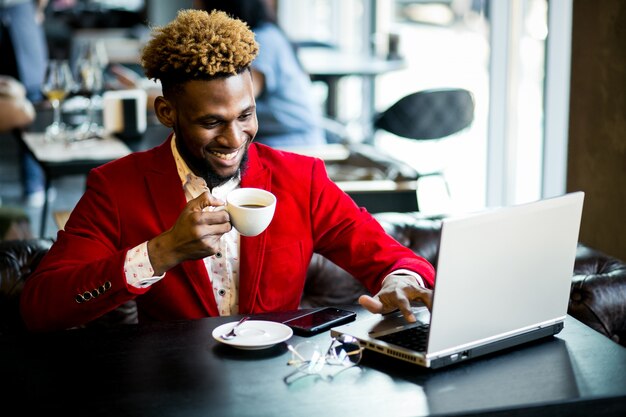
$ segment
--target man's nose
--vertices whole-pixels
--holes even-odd
[[[222,133],[218,139],[222,145],[230,147],[235,148],[242,146],[247,139],[247,135],[242,127],[235,123],[226,124]]]

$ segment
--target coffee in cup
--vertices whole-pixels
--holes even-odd
[[[263,232],[269,225],[274,215],[276,204],[276,198],[271,192],[261,189],[248,187],[246,188],[241,188],[231,191],[226,197],[226,205],[225,210],[229,213],[232,225],[242,236],[256,236]]]

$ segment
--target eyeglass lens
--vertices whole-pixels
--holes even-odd
[[[294,366],[296,370],[284,377],[285,383],[290,384],[299,379],[296,375],[300,374],[301,376],[312,375],[319,375],[322,379],[330,380],[343,371],[357,365],[361,359],[363,348],[359,345],[358,341],[350,336],[341,336],[332,339],[329,346],[323,351],[319,344],[312,341],[304,341],[295,346],[288,345],[288,349],[292,352],[292,357],[288,364]]]
[[[360,362],[362,355],[362,349],[358,343],[358,341],[350,336],[342,335],[332,340],[326,360],[331,364],[354,365]]]
[[[349,336],[342,335],[332,340],[324,355],[323,351],[318,343],[310,341],[301,342],[293,348],[289,347],[292,352],[292,358],[290,364],[302,367],[302,371],[313,372],[319,371],[324,364],[350,366],[360,363],[362,355],[362,350],[357,340]]]

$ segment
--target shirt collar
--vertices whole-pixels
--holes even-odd
[[[172,153],[174,157],[177,169],[177,171],[183,187],[184,189],[187,183],[192,181],[199,182],[208,188],[204,179],[195,175],[188,166],[177,150],[176,143],[176,134],[172,135],[171,147]],[[222,185],[215,187],[211,190],[211,194],[216,197],[224,200],[227,194],[240,186],[240,174],[237,175]]]

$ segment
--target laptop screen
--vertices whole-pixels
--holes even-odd
[[[466,345],[470,346],[562,320],[566,315],[569,291],[576,253],[584,194],[577,192],[558,197],[520,205],[495,209],[464,217],[444,219],[442,228],[432,312],[428,353],[436,353]]]

